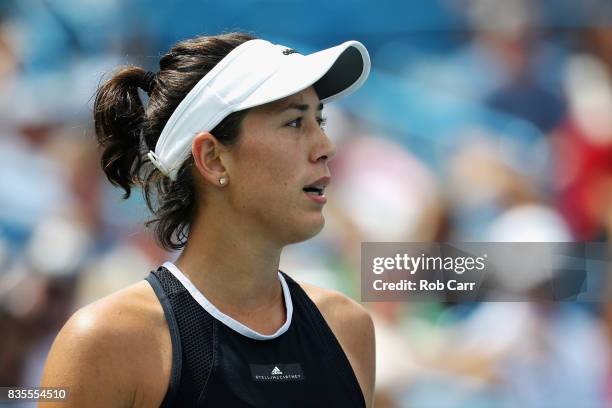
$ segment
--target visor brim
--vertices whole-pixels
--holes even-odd
[[[349,41],[340,45],[304,56],[298,56],[290,58],[263,84],[251,95],[235,108],[241,110],[276,101],[297,93],[311,86],[314,87],[322,103],[326,103],[352,93],[364,83],[370,71],[370,59],[366,48],[360,43],[356,41]]]

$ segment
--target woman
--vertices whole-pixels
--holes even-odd
[[[133,186],[141,186],[153,215],[156,237],[167,250],[184,249],[175,263],[167,262],[143,281],[76,311],[58,335],[47,360],[42,385],[70,387],[70,397],[64,407],[166,406],[281,407],[371,406],[374,378],[374,335],[372,321],[363,307],[336,292],[297,282],[278,270],[282,247],[311,238],[323,228],[324,190],[331,180],[327,166],[336,149],[322,130],[322,104],[357,89],[369,75],[369,57],[362,44],[352,41],[308,56],[242,33],[211,36],[181,42],[160,60],[160,70],[156,75],[135,67],[123,68],[98,89],[94,109],[96,133],[103,150],[102,166],[110,182],[125,189],[127,198]],[[137,87],[149,93],[148,106],[144,110]]]

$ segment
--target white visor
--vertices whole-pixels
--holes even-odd
[[[281,99],[313,86],[323,104],[351,93],[362,85],[370,72],[370,57],[364,45],[356,41],[349,41],[337,46],[304,56],[287,47],[258,39],[248,41],[235,48],[198,82],[180,103],[167,122],[157,142],[155,150],[148,153],[149,159],[158,169],[172,180],[176,179],[178,170],[189,156],[193,139],[198,133],[210,131],[231,113],[264,104]]]

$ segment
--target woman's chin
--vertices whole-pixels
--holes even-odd
[[[313,217],[305,222],[296,222],[292,227],[290,232],[286,238],[287,244],[291,244],[301,242],[309,239],[317,235],[323,228],[325,224],[325,219],[321,213],[317,217]]]

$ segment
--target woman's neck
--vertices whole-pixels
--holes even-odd
[[[175,263],[179,268],[204,295],[211,302],[223,312],[243,322],[247,321],[254,316],[270,316],[271,312],[284,310],[282,291],[278,277],[279,260],[282,248],[269,243],[245,228],[245,224],[237,222],[221,222],[209,217],[205,225],[195,221],[192,225],[186,247]]]

